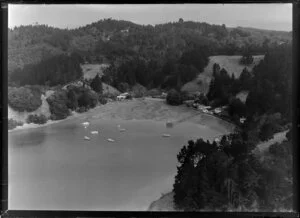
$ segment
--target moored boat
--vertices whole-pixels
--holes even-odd
[[[84,140],[90,140],[90,138],[86,136],[84,136]]]

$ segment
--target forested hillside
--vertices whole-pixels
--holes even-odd
[[[169,23],[152,26],[139,25],[131,22],[105,19],[73,30],[55,28],[44,25],[26,26],[21,26],[9,30],[8,36],[9,72],[22,67],[27,64],[36,63],[45,58],[51,56],[76,52],[80,53],[86,61],[100,63],[126,59],[138,56],[143,59],[148,60],[160,60],[168,58],[179,58],[186,51],[198,46],[208,46],[212,54],[218,55],[222,54],[226,55],[241,54],[246,48],[255,54],[259,54],[264,53],[267,47],[271,47],[284,42],[291,41],[291,33],[285,32],[268,31],[245,28],[228,28],[224,25],[213,25],[205,23],[179,20],[178,22]]]
[[[220,105],[229,105],[229,113],[234,121],[243,116],[247,117],[246,122],[241,125],[241,129],[237,129],[235,133],[225,136],[218,142],[214,141],[213,143],[199,139],[195,141],[189,141],[187,146],[183,146],[177,157],[179,165],[173,188],[174,194],[174,199],[177,209],[186,210],[201,210],[270,211],[291,210],[293,197],[292,150],[292,141],[290,124],[292,120],[292,45],[283,45],[268,52],[263,60],[250,72],[245,69],[238,80],[231,76],[224,70],[214,64],[214,78],[211,83],[208,95],[208,100]],[[286,135],[287,140],[279,143],[272,143],[262,159],[254,151],[258,143],[272,139],[274,133],[288,131]],[[249,90],[249,96],[244,104],[233,96],[241,90]]]

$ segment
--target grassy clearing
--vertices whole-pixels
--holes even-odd
[[[258,56],[253,56],[254,60],[252,64],[247,66],[243,65],[239,63],[241,56],[210,56],[209,58],[209,62],[208,64],[202,73],[198,75],[198,77],[194,80],[185,84],[182,88],[181,91],[186,91],[190,93],[201,92],[206,94],[208,91],[210,82],[212,77],[212,73],[213,65],[216,63],[220,65],[220,68],[224,68],[229,74],[229,75],[234,74],[236,78],[238,78],[245,67],[250,71],[264,58],[264,55],[256,55]]]
[[[81,65],[81,66],[83,73],[85,79],[93,79],[98,73],[100,77],[103,75],[103,70],[109,66],[108,64],[85,64]]]
[[[239,92],[236,96],[236,98],[240,99],[243,103],[245,103],[247,99],[247,97],[249,93],[249,91],[243,91]]]

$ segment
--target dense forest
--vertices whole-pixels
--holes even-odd
[[[82,77],[82,71],[80,65],[83,62],[82,57],[75,53],[70,54],[72,55],[59,55],[43,59],[39,63],[35,64],[31,64],[25,65],[24,69],[18,69],[12,72],[9,76],[9,81],[11,84],[24,85],[42,85],[53,86],[61,84],[61,85],[74,80],[78,79]]]
[[[139,57],[123,62],[119,65],[111,65],[104,73],[103,81],[116,87],[119,88],[124,85],[130,87],[138,83],[150,89],[153,88],[161,88],[166,89],[175,88],[179,90],[183,84],[194,79],[199,73],[201,73],[208,62],[209,50],[205,47],[197,47],[183,53],[180,58],[169,57],[167,60],[154,60],[146,61]]]
[[[231,78],[225,70],[214,64],[214,78],[211,83],[208,99],[212,101],[218,101],[220,105],[228,104],[232,114],[239,116],[246,116],[248,120],[234,133],[222,137],[221,142],[207,142],[202,139],[188,142],[188,146],[184,146],[178,155],[179,166],[173,190],[175,194],[174,199],[176,206],[182,210],[234,210],[253,211],[258,210],[271,211],[283,208],[292,209],[292,153],[291,128],[287,135],[287,140],[281,143],[276,143],[270,146],[268,152],[262,161],[253,151],[258,143],[272,138],[274,133],[286,130],[286,125],[292,121],[291,113],[292,87],[292,63],[292,45],[283,45],[267,53],[264,59],[250,72],[244,70],[239,79]],[[249,95],[245,104],[232,98],[237,91],[249,89]]]
[[[9,29],[8,36],[9,73],[28,64],[35,64],[46,57],[75,52],[79,52],[84,60],[90,62],[116,62],[131,59],[137,56],[146,61],[155,60],[165,60],[170,57],[180,58],[183,52],[191,50],[198,46],[205,46],[209,47],[212,54],[222,54],[226,55],[241,54],[247,49],[253,54],[260,54],[265,52],[267,48],[275,46],[279,44],[291,41],[291,33],[276,31],[269,31],[241,28],[228,28],[224,25],[213,25],[205,23],[179,20],[178,22],[167,23],[153,26],[149,25],[139,25],[131,22],[119,20],[106,19],[72,30],[55,28],[44,25],[35,25],[15,27],[14,29]]]

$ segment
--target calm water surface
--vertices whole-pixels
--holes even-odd
[[[164,193],[172,189],[177,162],[176,156],[180,149],[190,139],[195,139],[201,136],[207,139],[211,139],[215,136],[221,134],[218,130],[186,122],[178,125],[171,129],[167,129],[164,122],[145,120],[103,120],[90,117],[91,126],[85,130],[81,123],[87,120],[82,118],[76,118],[58,123],[34,129],[19,130],[9,133],[9,209],[62,210],[146,210],[152,201],[156,200]],[[127,130],[119,133],[117,126],[119,124]],[[98,130],[100,135],[90,135],[91,130]],[[163,133],[171,134],[170,138],[161,137]],[[112,138],[116,140],[114,143],[108,142],[106,138]],[[90,141],[83,140],[84,136],[92,137]]]

